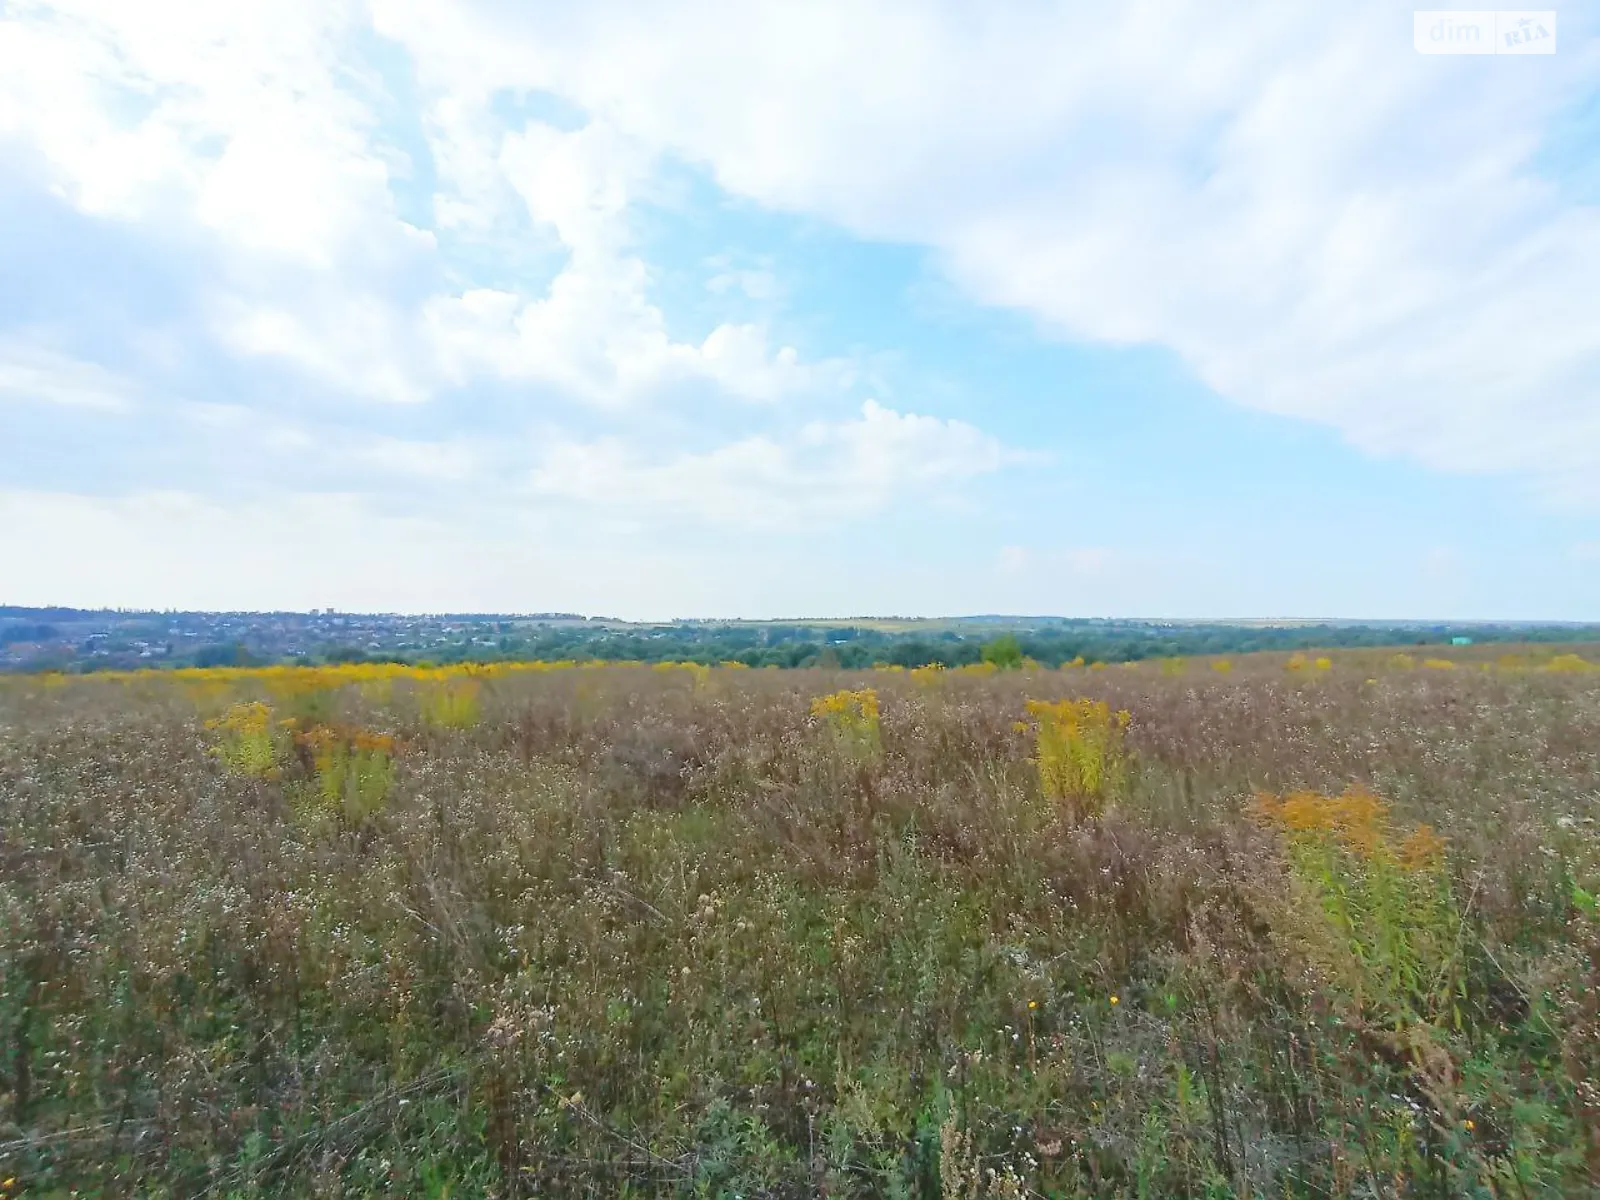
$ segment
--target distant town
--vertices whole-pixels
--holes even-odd
[[[408,615],[348,613],[325,608],[306,612],[165,612],[0,606],[0,672],[78,672],[147,668],[378,661],[421,663],[511,660],[737,661],[752,666],[958,665],[978,661],[997,638],[1009,634],[1027,657],[1051,666],[1076,658],[1112,662],[1167,656],[1348,646],[1600,641],[1600,624],[1313,621],[1173,621],[1006,616],[912,619],[632,622],[573,613]]]
[[[298,661],[348,661],[375,658],[462,660],[499,657],[515,649],[524,630],[589,626],[582,615],[554,613],[527,616],[354,614],[325,609],[306,612],[156,612],[0,606],[0,669],[29,671],[119,669],[143,667],[243,665]]]

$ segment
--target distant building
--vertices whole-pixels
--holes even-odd
[[[1461,636],[1457,636],[1451,638],[1451,644],[1457,646],[1462,646],[1471,645],[1473,640],[1471,637]]]

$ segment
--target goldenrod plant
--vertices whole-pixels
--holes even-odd
[[[215,735],[213,752],[231,772],[268,779],[277,773],[279,756],[284,744],[283,729],[275,722],[273,711],[267,704],[258,701],[235,703],[221,716],[205,721],[205,728]]]
[[[296,736],[308,753],[313,764],[314,784],[303,811],[312,818],[337,817],[350,827],[358,827],[383,808],[394,781],[395,740],[392,736],[363,730],[344,730],[319,725]]]
[[[1127,758],[1122,741],[1132,715],[1126,710],[1115,711],[1104,701],[1083,699],[1054,701],[1030,700],[1026,702],[1035,740],[1035,765],[1043,795],[1061,803],[1075,819],[1099,815],[1119,794],[1127,779]]]
[[[1355,1003],[1376,1006],[1392,1021],[1435,1018],[1445,1011],[1458,978],[1460,921],[1445,863],[1446,843],[1429,824],[1419,823],[1403,831],[1392,822],[1390,804],[1366,788],[1355,785],[1334,796],[1303,790],[1282,795],[1258,793],[1254,812],[1284,836],[1293,872],[1336,936],[1330,941],[1311,939],[1312,952],[1336,949],[1322,964],[1351,991]]]
[[[813,717],[821,719],[847,756],[860,760],[870,760],[881,751],[878,693],[872,687],[855,690],[846,689],[815,698],[810,709]]]
[[[1592,663],[1576,653],[1562,653],[1551,657],[1544,665],[1544,669],[1551,672],[1579,674],[1592,671],[1600,671],[1600,664]]]
[[[477,724],[480,714],[480,682],[473,678],[454,678],[430,682],[422,687],[419,696],[425,718],[429,724],[442,729],[465,729]]]

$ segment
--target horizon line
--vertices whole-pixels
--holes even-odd
[[[246,616],[292,615],[296,616],[433,617],[528,620],[560,620],[633,625],[724,624],[846,624],[858,622],[901,622],[906,623],[1038,621],[1089,622],[1123,622],[1143,624],[1236,625],[1329,624],[1352,625],[1560,626],[1582,627],[1600,625],[1600,615],[1592,619],[1493,617],[1373,617],[1280,615],[1266,616],[1081,615],[1028,613],[974,613],[915,616],[896,614],[858,614],[847,616],[676,616],[665,618],[632,618],[554,610],[505,611],[453,609],[397,610],[322,608],[169,608],[105,606],[89,607],[66,604],[0,604],[0,615],[10,611],[164,616],[177,615]]]

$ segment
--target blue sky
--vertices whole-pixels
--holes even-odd
[[[1290,616],[1600,619],[1600,42],[1589,11],[1561,10],[1555,56],[1419,56],[1409,9],[1387,2],[1057,4],[500,3],[489,0],[0,1],[0,602],[169,607],[579,611],[641,618],[1006,612],[1152,616]]]

